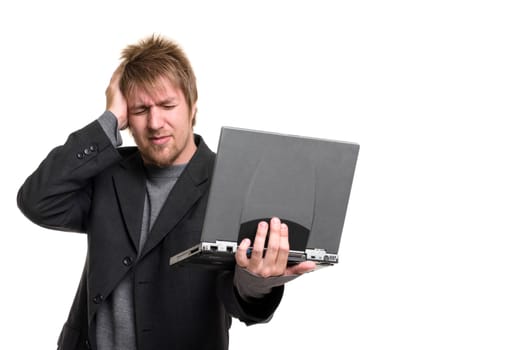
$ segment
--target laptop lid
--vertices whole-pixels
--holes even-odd
[[[198,263],[232,264],[237,245],[246,237],[253,241],[258,223],[276,216],[288,225],[291,256],[292,262],[307,260],[331,264],[338,262],[338,252],[360,145],[354,143],[222,126],[214,170],[200,243],[171,257],[170,263],[174,264],[193,258]]]

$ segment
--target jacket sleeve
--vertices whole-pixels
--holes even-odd
[[[284,289],[283,285],[271,288],[271,292],[260,298],[243,299],[239,294],[234,284],[234,271],[227,271],[220,274],[218,278],[218,282],[219,296],[222,301],[227,312],[232,316],[237,318],[241,321],[248,325],[259,323],[267,322],[272,318],[275,311],[279,305],[283,295]]]
[[[98,174],[121,158],[118,151],[113,145],[98,121],[94,121],[85,127],[71,134],[64,145],[54,148],[31,175],[27,178],[19,190],[17,197],[17,203],[19,208],[25,216],[33,222],[41,226],[57,230],[79,232],[85,232],[85,221],[91,205],[92,179]]]

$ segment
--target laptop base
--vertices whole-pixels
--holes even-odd
[[[171,257],[169,261],[170,266],[175,265],[197,264],[206,265],[213,268],[228,269],[233,269],[235,264],[235,256],[238,246],[236,242],[221,241],[217,241],[213,243],[209,242],[202,242],[182,252]],[[290,251],[288,259],[288,265],[291,266],[306,261],[314,261],[318,267],[330,266],[338,263],[338,254],[327,253],[324,249],[306,249],[304,252],[300,251]],[[248,249],[247,254],[249,258],[252,250]]]

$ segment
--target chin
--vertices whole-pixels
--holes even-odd
[[[154,165],[158,167],[164,167],[171,166],[173,163],[173,158],[168,156],[165,157],[158,154],[152,154],[152,152],[141,152],[142,156],[143,159],[146,164],[150,164]]]
[[[157,166],[158,167],[167,167],[173,165],[173,161],[172,161],[168,159],[164,159],[154,158],[155,159],[151,159],[151,163]]]

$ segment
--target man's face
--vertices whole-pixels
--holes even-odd
[[[192,123],[192,117],[195,111],[195,106],[189,107],[180,88],[175,86],[167,78],[159,78],[155,89],[148,89],[138,88],[131,92],[127,99],[128,109],[128,122],[130,130],[145,163],[152,164],[162,167],[179,164],[187,163],[196,151],[196,146],[194,142]]]

